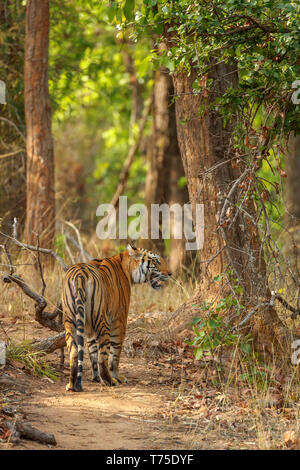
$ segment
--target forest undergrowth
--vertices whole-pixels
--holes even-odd
[[[217,316],[209,316],[207,309],[199,308],[199,316],[187,324],[186,319],[177,318],[184,326],[179,335],[168,328],[168,318],[172,318],[178,307],[190,297],[195,287],[195,279],[185,273],[177,278],[177,283],[170,282],[162,291],[153,293],[147,285],[133,287],[127,334],[121,361],[121,368],[139,371],[136,375],[123,386],[105,391],[106,395],[114,397],[114,403],[125,394],[134,400],[137,386],[141,394],[154,392],[152,405],[138,419],[145,423],[154,418],[160,423],[161,436],[146,444],[159,448],[206,448],[299,449],[300,412],[299,401],[299,367],[291,364],[285,368],[280,368],[272,358],[264,359],[251,349],[251,334],[248,339],[232,333],[224,333],[224,326]],[[35,388],[55,387],[50,393],[57,397],[66,395],[65,388],[69,363],[67,353],[62,370],[58,351],[48,355],[42,355],[31,350],[31,342],[40,340],[53,334],[35,321],[33,301],[27,297],[14,285],[4,285],[0,309],[0,338],[7,344],[7,364],[0,372],[0,377],[20,378],[30,382],[33,389],[33,403],[36,399]],[[61,278],[60,270],[56,267],[51,271],[46,271],[45,277],[47,285],[45,296],[49,307],[55,306],[60,292]],[[25,399],[22,393],[0,382],[1,406],[4,411],[15,401],[21,409]],[[18,261],[18,270],[31,287],[38,291],[41,287],[39,274],[33,266]],[[0,417],[1,444],[19,448],[20,444],[10,443],[10,435],[3,423],[3,413]],[[157,409],[155,394],[163,398],[164,406]],[[89,377],[89,360],[86,352],[85,361],[85,374]],[[177,436],[173,442],[163,439],[172,433]],[[85,391],[79,396],[84,398]]]

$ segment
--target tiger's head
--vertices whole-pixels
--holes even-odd
[[[128,253],[131,258],[134,262],[133,268],[131,272],[132,280],[135,283],[141,283],[148,282],[154,290],[159,290],[163,286],[164,282],[173,275],[169,269],[165,260],[159,255],[147,250],[141,248],[137,248],[129,243],[127,246]]]

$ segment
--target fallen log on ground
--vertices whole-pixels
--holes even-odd
[[[46,354],[49,354],[53,352],[58,349],[62,348],[66,345],[65,338],[65,331],[62,331],[62,332],[56,335],[47,338],[47,339],[39,341],[36,342],[31,344],[31,349],[38,352],[42,352]]]
[[[10,440],[16,444],[20,438],[36,441],[42,443],[42,444],[57,445],[56,439],[53,434],[47,433],[39,430],[33,427],[30,423],[16,419],[18,420],[4,420],[5,426],[9,429],[10,433]]]

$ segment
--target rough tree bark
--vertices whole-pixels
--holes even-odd
[[[184,176],[184,172],[177,139],[175,108],[173,101],[174,90],[171,76],[168,69],[161,65],[155,72],[153,93],[152,126],[152,133],[149,142],[147,155],[148,163],[148,168],[145,191],[149,218],[148,226],[150,232],[151,226],[151,204],[161,204],[166,203],[170,205],[177,203],[182,205],[188,202],[188,192],[186,187],[179,189],[178,184],[180,177]],[[185,260],[184,240],[175,240],[172,235],[172,228],[173,224],[171,224],[171,241],[169,261],[171,272],[176,271]],[[155,240],[155,248],[159,250],[162,255],[164,252],[164,242],[161,237],[159,240]]]
[[[290,136],[288,143],[288,153],[285,160],[285,169],[287,174],[285,190],[285,227],[287,231],[285,234],[284,255],[288,261],[291,268],[297,279],[300,275],[300,207],[299,203],[300,197],[300,187],[299,183],[300,179],[300,135],[295,135],[293,132]],[[285,287],[291,301],[292,299],[298,295],[297,287],[293,281],[289,272],[286,272],[286,283]]]
[[[187,316],[187,321],[199,311],[198,305],[205,301],[214,301],[224,297],[230,290],[228,279],[221,282],[214,281],[214,277],[226,271],[229,266],[233,272],[233,276],[244,289],[244,303],[249,309],[270,298],[265,262],[257,228],[252,222],[255,212],[251,197],[247,205],[247,214],[237,208],[239,200],[238,195],[239,184],[251,185],[251,179],[247,180],[247,168],[237,164],[231,143],[232,131],[234,124],[233,120],[225,125],[222,116],[208,105],[218,96],[222,96],[228,87],[235,87],[238,79],[236,67],[220,62],[211,64],[209,76],[214,82],[211,91],[205,88],[205,77],[198,77],[195,69],[191,68],[191,73],[183,72],[174,73],[173,78],[176,100],[177,134],[187,181],[191,205],[203,204],[205,220],[204,237],[204,246],[199,252],[202,268],[198,287],[192,300],[181,307],[174,317],[178,319],[178,314]],[[265,305],[263,311],[252,316],[251,321],[252,334],[257,349],[268,352],[285,350],[290,337],[287,329],[280,320],[274,307]],[[192,85],[197,78],[202,80],[203,92],[195,96]]]
[[[300,222],[300,207],[299,203],[300,197],[300,187],[299,183],[300,173],[300,135],[296,135],[292,133],[289,139],[288,148],[289,151],[285,163],[285,167],[287,175],[286,186],[286,203],[285,222],[288,227],[292,227],[299,226]]]
[[[172,123],[170,137],[176,150],[171,153],[171,165],[169,171],[169,198],[168,202],[171,207],[174,204],[178,204],[182,207],[189,202],[188,189],[186,185],[180,188],[178,184],[181,177],[185,176],[182,161],[179,150],[177,138],[175,107],[174,103],[169,110],[170,115],[170,119]],[[190,266],[191,258],[190,254],[185,249],[185,239],[174,239],[174,218],[172,213],[171,226],[171,237],[169,259],[169,264],[170,270],[174,273],[178,272],[182,267],[182,265]],[[172,96],[174,90],[172,86],[172,93],[169,95]]]
[[[25,103],[26,133],[27,163],[27,208],[25,230],[25,240],[32,245],[36,242],[35,232],[39,234],[42,247],[53,249],[54,243],[55,221],[54,176],[54,169],[53,146],[51,130],[51,112],[48,85],[48,55],[49,33],[49,0],[28,0],[26,6],[26,27],[24,81]]]

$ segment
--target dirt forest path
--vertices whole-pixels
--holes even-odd
[[[174,344],[160,334],[159,338],[141,341],[136,320],[130,327],[121,358],[120,372],[127,377],[128,382],[117,387],[104,387],[91,381],[91,370],[87,350],[85,355],[83,385],[85,390],[81,393],[66,392],[69,370],[69,359],[66,353],[64,373],[55,381],[49,378],[36,376],[17,359],[9,359],[5,367],[0,366],[0,450],[50,449],[67,450],[157,450],[246,449],[286,449],[285,432],[298,432],[300,411],[298,401],[294,402],[290,398],[283,400],[282,392],[273,385],[266,389],[256,389],[248,383],[219,383],[215,364],[209,356],[200,361],[195,360],[191,349],[182,343]],[[57,446],[49,446],[33,441],[22,439],[17,443],[10,442],[10,435],[4,420],[14,420],[18,416],[38,430],[54,434]],[[7,319],[1,323],[3,331],[21,341],[24,330],[22,320]],[[32,319],[26,325],[26,335],[37,340],[45,338],[49,333]],[[60,355],[58,350],[47,357],[47,364],[59,369]],[[13,417],[7,417],[4,412],[5,408],[13,412]],[[231,367],[231,357],[228,356],[227,374]],[[150,330],[146,324],[144,328]]]
[[[183,449],[201,446],[198,439],[194,444],[194,435],[199,416],[203,413],[203,402],[198,399],[191,419],[181,419],[178,398],[183,395],[198,394],[191,380],[183,376],[183,370],[188,371],[193,361],[190,356],[185,364],[183,358],[177,357],[175,362],[174,351],[169,352],[168,340],[161,335],[161,318],[165,313],[158,312],[157,305],[145,300],[145,304],[151,313],[141,314],[139,291],[132,303],[132,310],[120,365],[120,372],[127,377],[128,382],[117,387],[104,387],[91,381],[91,370],[87,347],[85,352],[83,384],[84,390],[81,394],[65,391],[69,373],[69,358],[65,348],[65,366],[63,375],[56,381],[32,375],[20,361],[10,359],[4,369],[0,369],[0,373],[16,382],[16,387],[0,385],[0,426],[1,424],[1,405],[12,408],[25,415],[24,419],[37,429],[54,435],[57,443],[56,449],[84,449],[88,450],[101,449],[138,449]],[[8,337],[13,338],[15,343],[30,340],[39,341],[49,336],[49,331],[35,321],[31,314],[32,303],[26,299],[23,306],[24,314],[20,317],[8,317],[6,313],[0,314],[0,340],[5,341]],[[48,449],[47,445],[23,439],[17,445],[2,440],[0,428],[0,449]],[[49,365],[59,370],[60,353],[57,351],[47,356],[46,360]],[[4,313],[10,301],[10,296],[3,306]],[[17,304],[15,308],[19,312],[21,305]],[[197,407],[201,407],[201,414],[197,413]],[[149,339],[144,340],[150,331]]]
[[[267,396],[263,403],[261,397],[257,402],[245,391],[231,389],[225,392],[195,382],[195,376],[200,372],[194,367],[181,367],[179,363],[173,363],[174,368],[170,367],[170,356],[166,355],[158,359],[123,355],[120,371],[127,376],[128,383],[117,387],[102,387],[90,380],[90,369],[86,367],[84,375],[84,391],[80,393],[66,392],[65,387],[68,377],[64,374],[61,380],[52,383],[46,378],[33,377],[15,364],[6,366],[2,373],[14,380],[15,386],[0,386],[0,394],[3,406],[16,411],[20,416],[38,430],[53,434],[58,444],[54,447],[23,439],[15,445],[6,440],[0,439],[0,450],[10,449],[15,450],[35,449],[40,450],[56,449],[61,450],[150,450],[253,449],[285,449],[285,432],[297,429],[299,418],[298,405],[287,404],[285,408],[276,403],[276,397]]]
[[[46,379],[29,378],[25,379],[21,377],[21,382],[25,387],[17,400],[13,392],[7,399],[9,405],[13,406],[17,404],[19,409],[25,414],[26,420],[39,430],[54,434],[57,442],[56,449],[83,449],[87,450],[102,449],[182,449],[186,447],[185,437],[187,429],[179,423],[175,424],[162,419],[163,411],[167,409],[167,403],[172,394],[172,388],[165,384],[159,384],[161,373],[150,368],[145,359],[135,358],[126,358],[121,370],[127,375],[128,383],[118,387],[103,387],[92,382],[89,376],[90,371],[86,370],[84,376],[84,392],[80,393],[66,392],[65,387],[66,379],[52,384]],[[18,444],[13,446],[13,449],[48,449],[48,446],[33,441],[23,440]],[[0,449],[10,448],[7,444],[0,444]]]

